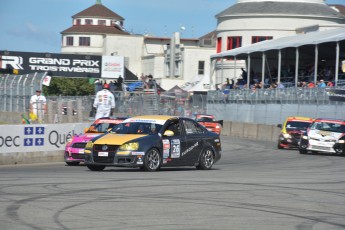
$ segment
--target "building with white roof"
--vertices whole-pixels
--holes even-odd
[[[324,0],[237,0],[237,3],[228,8],[216,15],[218,23],[217,30],[217,53],[223,52],[245,46],[249,46],[260,41],[273,39],[314,31],[320,31],[338,28],[345,26],[345,16],[335,9],[327,5]],[[214,82],[217,84],[223,84],[225,78],[236,79],[241,78],[241,73],[240,68],[246,68],[246,61],[237,61],[226,59],[222,59],[217,62],[215,66],[215,77]],[[260,70],[261,66],[259,63],[258,67]],[[255,65],[252,65],[255,70]]]
[[[240,77],[240,68],[246,66],[245,61],[238,61],[223,59],[216,62],[214,70],[209,59],[211,55],[269,39],[274,39],[295,34],[318,30],[326,30],[345,26],[345,16],[330,6],[323,0],[239,0],[233,5],[216,15],[218,24],[216,30],[200,38],[182,39],[177,31],[170,38],[164,37],[156,37],[134,34],[128,32],[124,23],[125,19],[104,6],[101,1],[97,0],[96,4],[72,16],[72,26],[62,32],[62,45],[61,52],[67,54],[76,54],[114,56],[125,56],[125,66],[136,76],[152,74],[157,81],[165,90],[177,85],[185,85],[189,82],[196,81],[209,82],[211,84],[203,84],[197,91],[212,89],[216,83],[223,83],[225,77],[236,79]],[[211,78],[210,74],[214,76],[213,80],[203,81],[202,78]]]

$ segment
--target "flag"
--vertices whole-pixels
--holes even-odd
[[[24,114],[22,114],[22,118],[21,122],[22,120],[22,124],[30,124],[30,121],[26,118]]]
[[[42,84],[48,86],[50,85],[51,80],[51,76],[48,75],[46,76],[45,77],[43,80]]]
[[[29,116],[31,120],[31,121],[35,121],[37,119],[37,115],[35,113],[31,112],[30,112]]]

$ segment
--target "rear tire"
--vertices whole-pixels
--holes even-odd
[[[214,163],[214,159],[215,157],[212,150],[210,149],[205,149],[202,153],[200,157],[199,163],[196,167],[197,169],[204,170],[210,170],[212,167]]]
[[[87,165],[87,168],[92,171],[100,171],[104,170],[106,166],[100,165]]]

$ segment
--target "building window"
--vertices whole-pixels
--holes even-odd
[[[69,36],[67,37],[66,38],[66,46],[73,46],[73,37]]]
[[[204,72],[205,68],[204,70],[205,66],[205,61],[199,61],[198,64],[198,73],[199,75],[203,75],[205,71]]]
[[[228,37],[227,40],[227,50],[230,50],[241,47],[242,45],[242,37],[238,36],[234,36],[236,37]]]
[[[217,39],[217,50],[216,48],[217,53],[220,53],[222,50],[222,39],[223,38],[219,37]]]
[[[252,36],[252,44],[263,41],[267,40],[271,40],[274,38],[271,36]]]
[[[90,46],[90,37],[79,37],[79,46]]]
[[[86,25],[93,25],[93,20],[91,19],[86,19],[85,22]]]
[[[81,19],[76,19],[76,25],[81,25]]]
[[[106,20],[98,20],[98,25],[106,25]]]

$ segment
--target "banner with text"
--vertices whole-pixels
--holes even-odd
[[[124,77],[124,57],[120,56],[108,56],[86,55],[65,54],[49,53],[18,52],[15,51],[0,51],[0,69],[13,69],[18,70],[18,75],[28,74],[38,72],[46,72],[50,75],[54,76],[71,77],[108,78],[117,78],[120,76]]]
[[[74,124],[61,124],[23,125],[2,125],[0,131],[0,153],[30,152],[52,151],[57,150],[64,150],[67,142],[67,139],[72,136],[84,133],[84,129],[88,127],[90,124],[80,123]]]

